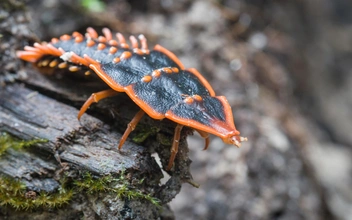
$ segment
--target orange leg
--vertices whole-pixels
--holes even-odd
[[[209,133],[202,131],[196,129],[196,130],[201,136],[201,137],[205,139],[205,146],[203,150],[207,150],[208,147],[210,142]]]
[[[121,149],[124,143],[129,135],[135,128],[138,123],[141,119],[145,113],[145,112],[141,109],[134,117],[128,125],[128,126],[120,140],[118,147],[120,149]]]
[[[179,142],[181,131],[183,127],[183,125],[178,124],[175,129],[174,137],[173,142],[173,144],[171,150],[171,154],[168,165],[166,169],[166,170],[170,170],[172,168],[174,161],[175,158],[178,151]]]
[[[95,102],[99,102],[100,100],[105,98],[110,97],[117,95],[118,92],[114,90],[110,89],[102,91],[95,93],[93,93],[87,100],[81,108],[78,114],[78,120],[80,120],[81,116],[84,114],[91,104]]]

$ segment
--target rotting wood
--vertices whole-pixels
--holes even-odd
[[[159,181],[162,176],[160,168],[144,147],[134,144],[128,140],[119,152],[116,147],[118,139],[122,136],[100,120],[86,114],[82,119],[81,124],[77,119],[78,110],[74,108],[58,102],[37,92],[18,84],[12,84],[0,89],[0,130],[11,134],[20,139],[28,140],[37,138],[46,139],[46,143],[37,144],[26,151],[20,152],[10,149],[0,158],[0,172],[14,178],[23,180],[28,190],[52,192],[59,189],[60,185],[57,174],[63,170],[88,171],[99,176],[120,173],[124,170],[134,178],[148,178],[148,188],[155,192],[155,196],[159,196],[162,204],[166,204],[180,191],[181,179],[174,177],[169,181],[170,187],[159,187]],[[129,207],[131,212],[139,212],[147,216],[158,217],[155,206],[138,201],[119,201],[115,195],[110,205],[118,205],[121,210]],[[89,196],[89,208],[95,212],[110,217],[114,216],[105,198],[113,196],[108,194],[104,196],[100,193],[98,197]],[[93,203],[105,203],[104,208],[97,210]],[[77,209],[69,210],[73,207],[65,207],[69,211],[77,213]],[[19,216],[22,212],[18,212],[15,216]]]

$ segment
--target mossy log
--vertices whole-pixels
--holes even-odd
[[[94,75],[87,77],[78,73],[62,72],[49,73],[43,69],[39,71],[15,57],[15,52],[30,42],[39,40],[28,27],[30,18],[26,14],[24,5],[19,2],[3,1],[0,8],[2,22],[0,26],[1,37],[0,58],[0,135],[0,160],[0,219],[48,219],[52,218],[59,219],[138,219],[175,219],[167,204],[180,192],[182,182],[193,183],[189,168],[188,148],[185,136],[191,132],[190,128],[183,130],[178,153],[173,168],[167,173],[172,177],[163,185],[159,182],[163,176],[161,169],[167,166],[169,158],[175,123],[167,120],[157,121],[145,116],[126,141],[121,150],[117,149],[118,142],[128,123],[139,110],[138,106],[123,93],[95,104],[83,115],[80,122],[77,118],[79,108],[92,93],[106,89],[107,85]],[[150,154],[157,153],[160,159],[160,166]]]
[[[160,202],[161,207],[143,199],[133,198],[119,198],[111,192],[101,192],[87,195],[83,192],[73,192],[76,194],[67,205],[47,212],[46,218],[55,213],[64,219],[68,216],[88,216],[92,213],[101,218],[123,218],[127,216],[144,219],[153,219],[164,215],[160,210],[167,209],[166,203],[175,196],[175,188],[177,193],[180,189],[181,179],[179,175],[172,178],[170,187],[160,186],[159,181],[162,176],[160,168],[146,148],[127,141],[119,152],[116,147],[121,135],[105,123],[89,115],[85,115],[80,123],[77,119],[78,110],[18,84],[13,84],[2,88],[0,92],[0,127],[2,132],[7,132],[21,140],[33,140],[38,139],[47,140],[21,151],[9,148],[0,158],[0,169],[1,174],[20,180],[26,187],[26,192],[47,193],[56,193],[62,186],[62,178],[74,179],[79,178],[87,171],[98,178],[108,175],[114,176],[119,175],[123,172],[131,185],[137,180],[141,181],[145,180],[145,184],[139,184],[137,190],[153,196]],[[8,212],[11,207],[5,206],[0,209],[3,215],[15,219],[22,215],[35,216],[39,214],[32,210],[29,214],[24,211]]]

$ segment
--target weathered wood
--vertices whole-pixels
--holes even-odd
[[[165,187],[159,188],[158,184],[162,174],[158,165],[145,148],[127,141],[119,152],[116,147],[121,135],[99,120],[89,115],[83,116],[81,124],[77,119],[77,109],[58,102],[39,93],[26,88],[22,85],[14,84],[5,87],[0,90],[0,130],[10,133],[20,139],[28,140],[38,138],[47,140],[47,142],[38,144],[30,148],[30,152],[20,152],[10,149],[0,159],[0,173],[22,180],[26,185],[27,189],[39,192],[44,191],[51,192],[59,189],[60,184],[55,178],[57,172],[64,168],[79,171],[89,171],[97,175],[114,174],[127,170],[137,178],[148,178],[149,187],[153,186],[153,191],[161,195],[160,199],[165,204],[179,192],[181,183],[180,179],[176,187]],[[115,198],[112,203],[106,203],[105,197],[110,195],[105,194],[105,196],[91,197],[90,201],[95,203],[104,202],[105,206],[98,211],[92,203],[90,208],[96,212],[103,214],[110,217],[120,215],[108,210],[118,202],[123,209],[125,202]],[[133,203],[143,215],[157,217],[155,213],[158,208],[137,201]],[[167,196],[167,191],[172,192],[172,196]],[[129,206],[132,212],[138,211]],[[155,211],[147,212],[145,208]],[[62,167],[60,162],[67,166]]]
[[[0,117],[2,130],[10,133],[21,139],[33,139],[38,138],[48,140],[47,143],[38,144],[38,148],[49,153],[58,153],[58,156],[64,160],[74,164],[84,165],[86,169],[99,173],[105,173],[118,172],[122,169],[137,168],[146,169],[148,172],[151,167],[147,164],[138,164],[136,158],[147,151],[144,148],[127,141],[120,153],[116,149],[116,144],[121,135],[115,132],[111,132],[107,131],[108,127],[104,127],[104,123],[88,115],[83,119],[83,127],[77,119],[77,110],[73,108],[57,102],[42,95],[17,85],[10,85],[1,90],[0,107]],[[103,161],[107,163],[104,167],[99,165],[99,161]],[[107,161],[107,157],[114,159],[111,161]]]
[[[27,69],[28,79],[23,82],[26,86],[41,92],[61,101],[80,108],[89,96],[93,93],[106,89],[106,85],[99,79],[93,76],[89,79],[75,78],[77,75],[70,73],[60,77],[56,75],[46,76],[30,69]],[[109,98],[92,105],[90,109],[81,117],[81,124],[88,130],[94,129],[95,125],[90,125],[90,121],[86,121],[90,113],[102,120],[105,124],[110,126],[111,129],[115,129],[121,133],[125,131],[127,125],[134,116],[139,110],[138,106],[123,92],[115,97]],[[139,123],[135,130],[128,136],[132,138],[145,133],[146,137],[142,139],[144,146],[147,146],[150,153],[157,152],[161,160],[163,167],[166,167],[170,156],[171,140],[173,139],[174,129],[176,124],[166,119],[161,121],[153,119],[145,115]],[[191,162],[188,156],[188,147],[185,139],[186,135],[192,133],[191,128],[184,128],[180,143],[180,148],[177,156],[175,160],[175,166],[169,174],[178,176],[184,182],[188,182],[192,181],[192,177],[190,173],[189,168]],[[112,138],[117,142],[111,147],[116,148],[120,136]],[[75,115],[73,120],[77,122],[77,116]]]
[[[0,158],[0,167],[1,173],[14,178],[19,178],[23,182],[24,182],[28,190],[36,191],[38,192],[43,191],[51,193],[58,189],[60,185],[56,179],[50,178],[59,167],[55,161],[51,160],[45,160],[29,152],[20,152],[12,149],[8,149],[6,153]]]

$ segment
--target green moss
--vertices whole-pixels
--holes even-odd
[[[27,141],[19,140],[15,138],[4,132],[3,132],[1,133],[0,134],[0,156],[5,153],[7,149],[12,148],[16,150],[20,150],[26,147],[39,143],[43,143],[47,142],[47,140],[41,139],[36,139]]]
[[[32,196],[28,196],[25,185],[19,181],[8,177],[0,176],[0,206],[10,206],[16,209],[27,210],[31,210],[37,208],[56,208],[68,203],[71,199],[73,195],[73,191],[71,190],[60,191],[55,193],[50,194],[42,192],[38,193],[33,192]]]
[[[165,135],[161,133],[158,133],[157,136],[157,141],[163,145],[168,146],[172,146],[173,140],[173,138],[169,138],[171,137]]]
[[[17,180],[0,175],[0,206],[10,206],[16,209],[27,210],[31,210],[41,208],[57,208],[69,203],[74,195],[74,192],[84,192],[90,194],[102,192],[108,192],[116,194],[117,197],[121,199],[140,200],[146,200],[157,206],[160,206],[158,199],[153,197],[149,194],[145,194],[137,188],[139,186],[132,186],[126,178],[123,171],[118,177],[116,177],[109,175],[101,177],[93,177],[88,171],[79,178],[73,181],[69,178],[65,176],[62,177],[60,183],[61,185],[59,190],[55,193],[37,192],[27,192],[25,184],[24,184]],[[46,142],[46,140],[40,139],[25,141],[18,140],[5,133],[0,133],[0,157],[7,149],[11,148],[19,150],[34,144]],[[143,180],[138,183],[142,184]]]
[[[118,198],[122,199],[126,198],[130,200],[145,200],[150,202],[154,205],[159,207],[160,203],[158,199],[142,192],[131,185],[125,178],[123,172],[119,177],[114,177],[110,175],[98,178],[94,178],[90,173],[85,173],[81,179],[74,182],[74,184],[78,189],[80,191],[85,191],[88,193],[93,194],[99,192],[110,192],[115,193]],[[140,181],[141,184],[144,181]]]
[[[141,127],[139,125],[137,130],[138,132],[132,139],[133,141],[138,144],[143,142],[150,136],[157,134],[160,130],[159,128],[155,127]]]
[[[8,177],[0,176],[0,206],[10,206],[19,210],[31,210],[41,208],[58,208],[70,202],[74,195],[74,192],[85,192],[91,194],[102,192],[110,192],[115,194],[119,199],[140,200],[145,200],[160,208],[160,201],[156,198],[144,193],[130,185],[128,181],[124,177],[123,173],[117,178],[110,175],[98,178],[93,177],[90,173],[85,172],[80,179],[74,181],[70,188],[69,180],[64,177],[61,182],[61,187],[58,192],[52,193],[40,192],[38,193],[32,192],[32,196],[28,196],[25,185],[19,181]]]
[[[76,189],[80,191],[85,191],[90,194],[93,194],[98,192],[102,192],[109,191],[108,189],[109,184],[113,179],[110,175],[99,178],[93,178],[93,177],[90,173],[86,172],[81,179],[74,181],[74,185],[78,188]]]

